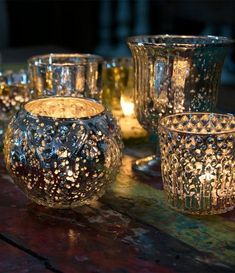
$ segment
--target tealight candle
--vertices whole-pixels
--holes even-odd
[[[161,163],[164,188],[170,206],[177,210],[188,213],[195,214],[212,214],[223,213],[233,209],[235,204],[235,117],[231,115],[207,113],[183,113],[181,114],[176,114],[165,117],[160,120],[159,130],[161,153]]]

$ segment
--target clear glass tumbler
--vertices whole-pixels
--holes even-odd
[[[161,152],[161,160],[163,183],[168,202],[172,208],[186,213],[195,214],[212,214],[223,213],[233,209],[235,205],[235,116],[225,114],[221,114],[192,112],[192,113],[173,114],[162,118],[159,123],[159,132]]]
[[[142,36],[130,37],[127,41],[132,53],[134,61],[135,79],[135,107],[138,119],[142,126],[150,132],[157,132],[158,128],[158,119],[165,115],[187,111],[213,111],[216,105],[218,89],[220,80],[221,71],[228,47],[234,42],[226,37],[202,36],[188,36],[166,35],[158,36]],[[158,149],[155,154],[143,159],[137,160],[133,166],[133,169],[141,173],[152,176],[161,176],[159,152]]]
[[[37,98],[45,96],[62,96],[85,97],[92,98],[97,100],[101,100],[102,82],[102,66],[103,60],[100,56],[88,54],[51,54],[47,55],[35,56],[28,60],[30,87],[32,94],[32,98]]]

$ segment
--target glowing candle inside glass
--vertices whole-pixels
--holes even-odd
[[[130,101],[124,100],[126,99],[122,96],[120,101],[122,109],[123,112],[125,116],[133,116],[134,114],[134,103]]]
[[[208,113],[191,112],[185,113],[169,115],[161,119],[159,125],[159,132],[161,151],[161,166],[164,188],[169,203],[171,207],[183,212],[194,214],[214,214],[223,213],[233,209],[235,204],[235,188],[234,184],[235,174],[235,117],[231,115]]]
[[[147,135],[146,131],[144,131],[140,124],[135,116],[134,109],[134,104],[130,97],[121,96],[120,102],[121,108],[121,114],[118,118],[121,129],[122,134],[125,139],[136,137],[143,137]]]
[[[135,115],[134,110],[134,95],[133,72],[133,67],[132,58],[116,58],[106,61],[104,66],[103,75],[103,89],[102,100],[106,107],[110,109],[118,121],[121,128],[123,139],[135,138],[139,138],[146,137],[147,133],[140,125]]]
[[[107,188],[115,179],[121,160],[122,148],[123,146],[119,129],[113,119],[103,106],[94,100],[82,98],[51,96],[51,97],[36,99],[26,103],[9,124],[5,134],[4,143],[4,151],[6,166],[14,181],[26,195],[33,201],[41,205],[57,208],[67,208],[74,207],[90,203],[103,195]]]

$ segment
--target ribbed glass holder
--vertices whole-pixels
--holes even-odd
[[[51,54],[47,55],[35,56],[28,60],[30,87],[32,95],[32,98],[37,98],[47,96],[64,96],[83,97],[92,98],[97,100],[101,100],[102,82],[102,66],[103,60],[100,56],[88,54]]]
[[[169,35],[158,35],[156,36],[143,36],[129,37],[127,41],[132,53],[134,62],[135,86],[135,107],[138,119],[141,125],[151,133],[157,131],[159,118],[166,115],[188,111],[194,111],[213,112],[216,106],[218,90],[220,79],[221,71],[226,54],[233,41],[225,37],[207,36],[191,36]],[[159,154],[155,153],[154,155],[137,161],[133,166],[136,171],[152,176],[160,176],[160,163]]]

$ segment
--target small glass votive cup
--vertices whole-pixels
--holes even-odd
[[[126,140],[131,139],[143,138],[147,136],[147,133],[142,127],[139,123],[135,114],[134,107],[134,78],[133,63],[132,58],[128,57],[121,57],[117,58],[113,58],[104,60],[103,66],[102,81],[103,85],[102,100],[103,104],[112,112],[114,116],[117,120],[120,126],[123,138]]]
[[[26,71],[22,69],[18,71],[7,70],[0,74],[0,80],[0,150],[2,149],[4,133],[7,126],[12,115],[19,110],[21,106],[29,100],[30,96],[28,85],[28,76]]]
[[[169,115],[161,119],[159,125],[159,131],[161,155],[161,167],[164,189],[169,205],[176,210],[186,213],[201,215],[215,214],[224,213],[233,209],[235,205],[235,116],[228,114],[204,113],[194,112]]]
[[[4,141],[4,153],[6,166],[15,183],[25,194],[30,199],[38,204],[55,208],[67,208],[74,207],[89,203],[102,196],[109,185],[113,182],[115,178],[121,163],[122,147],[122,142],[119,129],[109,112],[105,110],[104,106],[94,100],[81,98],[65,97],[49,97],[29,101],[12,119],[6,131]]]
[[[35,56],[31,57],[28,61],[30,88],[32,94],[32,98],[38,98],[46,96],[62,96],[83,97],[101,100],[102,86],[102,69],[103,59],[101,56],[89,54],[80,54],[76,53],[72,54],[53,54]]]

